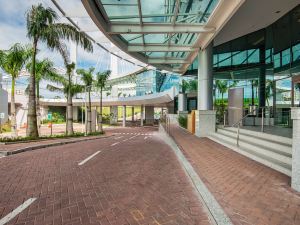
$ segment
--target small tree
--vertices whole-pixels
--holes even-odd
[[[41,123],[40,106],[40,82],[43,80],[51,80],[53,75],[54,76],[57,75],[57,72],[55,68],[54,67],[54,63],[48,59],[45,59],[41,61],[36,61],[35,67],[36,77],[36,97],[37,103],[36,101],[37,113],[37,122],[39,128]],[[29,72],[32,67],[32,62],[29,62],[26,66],[26,67]],[[25,89],[28,90],[28,89],[29,88]]]
[[[79,69],[77,70],[77,74],[81,75],[81,78],[83,82],[87,92],[88,92],[88,98],[87,115],[87,133],[91,133],[92,132],[91,115],[91,93],[92,85],[94,84],[94,80],[93,75],[95,68],[92,67],[87,70],[83,69]]]
[[[109,71],[101,72],[103,73],[99,72],[96,75],[95,86],[100,89],[100,109],[98,121],[98,130],[99,132],[103,132],[102,119],[103,115],[102,114],[102,105],[103,89],[104,89],[108,79],[111,73],[111,71],[107,70]]]
[[[27,120],[28,124],[27,131],[27,135],[31,137],[38,137],[37,119],[36,112],[36,65],[36,58],[38,47],[39,42],[44,42],[50,49],[54,49],[58,50],[61,46],[61,40],[65,39],[74,41],[89,51],[92,51],[93,49],[92,43],[86,39],[86,35],[84,33],[77,31],[77,29],[71,25],[57,22],[59,18],[57,14],[53,9],[49,8],[45,8],[42,4],[38,4],[31,7],[27,14],[27,36],[31,39],[33,43],[32,52],[32,65],[29,86],[28,118]]]
[[[22,46],[22,45],[17,43],[12,46],[9,50],[4,51],[0,51],[0,66],[4,71],[10,75],[12,80],[11,85],[11,128],[13,136],[17,136],[16,112],[15,101],[15,83],[22,69],[29,58],[31,53],[31,50],[27,47]]]

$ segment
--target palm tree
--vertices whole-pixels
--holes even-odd
[[[37,120],[38,128],[40,128],[41,119],[40,112],[40,83],[43,79],[46,80],[50,80],[51,82],[52,77],[57,75],[57,72],[55,68],[54,67],[54,63],[48,59],[44,59],[41,61],[36,61],[35,67],[36,85],[36,100]],[[26,66],[26,67],[29,72],[32,67],[32,62],[29,62]]]
[[[270,101],[270,99],[273,95],[273,91],[275,83],[271,80],[267,80],[266,83],[266,96],[265,96],[267,103],[268,106],[270,106],[269,99]]]
[[[103,89],[104,89],[108,79],[111,73],[111,72],[109,69],[108,71],[102,72],[103,73],[99,72],[95,75],[97,76],[95,82],[95,86],[99,88],[100,90],[100,109],[98,121],[98,130],[99,132],[103,132],[102,119],[102,105]]]
[[[87,92],[88,92],[88,98],[87,115],[87,133],[91,133],[92,132],[91,115],[91,89],[94,82],[93,74],[95,69],[95,68],[92,67],[87,70],[83,69],[79,69],[77,70],[77,74],[81,75],[81,78],[83,82]]]
[[[67,109],[67,119],[66,132],[68,135],[72,135],[74,133],[73,128],[73,111],[70,112],[70,108],[73,108],[72,99],[76,94],[83,92],[84,88],[84,86],[83,85],[75,84],[70,80],[68,75],[63,75],[57,74],[52,76],[50,80],[54,83],[58,84],[57,85],[49,84],[47,85],[47,89],[51,91],[56,92],[63,93],[67,99],[68,104]],[[75,65],[70,63],[70,67],[75,67]]]
[[[9,50],[4,51],[0,51],[0,65],[3,70],[10,75],[12,80],[11,85],[11,127],[13,136],[17,136],[16,123],[16,117],[15,96],[15,83],[22,69],[27,61],[30,57],[31,50],[27,47],[22,46],[22,45],[17,43],[12,46]]]
[[[221,95],[222,104],[224,107],[224,94],[228,92],[229,89],[234,87],[236,86],[238,82],[237,81],[233,81],[233,83],[229,85],[227,80],[216,80],[216,87]]]
[[[255,92],[256,94],[255,98],[257,98],[257,94],[258,80],[257,79],[255,80],[251,80],[251,86],[252,96],[251,94],[252,100],[252,105],[256,104],[255,103],[254,98],[254,89],[257,91]]]
[[[38,137],[37,121],[36,112],[36,94],[35,90],[36,86],[36,58],[38,47],[38,42],[44,42],[50,49],[54,50],[54,49],[58,50],[61,46],[61,40],[65,39],[74,41],[82,46],[89,51],[92,51],[93,49],[91,42],[86,39],[86,35],[82,33],[77,31],[76,28],[68,24],[60,23],[56,23],[59,18],[57,14],[53,9],[49,8],[45,8],[42,4],[38,4],[31,7],[27,14],[27,36],[31,39],[33,43],[32,53],[32,64],[30,80],[29,85],[29,95],[28,116],[27,123],[28,121],[27,135],[33,137]]]

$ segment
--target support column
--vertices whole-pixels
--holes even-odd
[[[73,106],[73,121],[79,122],[78,121],[78,108],[80,107],[76,106]]]
[[[260,65],[259,83],[259,107],[265,107],[266,103],[266,74],[265,57],[265,48],[263,47],[261,48],[260,49],[260,61],[261,67]]]
[[[91,132],[96,132],[97,115],[98,114],[96,108],[92,108],[91,113],[91,130],[92,128]]]
[[[199,61],[198,66],[198,105],[197,103],[198,109],[195,114],[196,120],[195,128],[196,132],[195,131],[196,136],[202,137],[206,137],[211,133],[215,132],[216,122],[216,113],[213,109],[213,42],[205,49],[199,51],[198,57]]]
[[[134,122],[134,106],[132,106],[132,122]]]
[[[185,93],[179,93],[178,98],[178,114],[181,114],[182,112],[186,113],[187,111],[187,94]]]
[[[293,121],[293,130],[292,149],[292,168],[291,185],[293,189],[299,192],[300,192],[300,108],[298,107],[296,108],[292,108],[291,111],[291,118]]]
[[[123,107],[123,111],[122,114],[123,112],[122,125],[124,127],[126,127],[126,105],[124,105]]]
[[[154,123],[154,107],[152,106],[145,106],[145,121],[146,125],[153,125]]]
[[[144,124],[144,107],[145,106],[141,105],[141,126],[145,125]]]
[[[113,125],[117,124],[118,122],[118,106],[110,106],[110,124]]]

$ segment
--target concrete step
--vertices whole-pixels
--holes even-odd
[[[245,129],[242,128],[244,127],[241,127],[240,132],[240,134],[245,134],[245,135],[254,137],[258,139],[261,139],[284,145],[291,147],[292,145],[292,139],[290,138],[274,135],[261,132],[254,131]],[[220,127],[217,129],[224,129],[233,132],[237,133],[237,128],[233,127]]]
[[[217,132],[219,133],[214,133],[209,136],[210,139],[227,147],[233,150],[254,160],[274,169],[289,176],[291,176],[291,157],[286,156],[286,155],[275,152],[257,145],[251,144],[240,139],[239,146],[237,146],[236,139],[237,138],[227,134]]]
[[[269,151],[292,158],[292,146],[287,144],[284,142],[276,141],[276,137],[275,135],[274,140],[269,140],[268,138],[264,138],[263,135],[259,136],[259,137],[252,135],[246,134],[242,132],[240,132],[240,142],[244,142]],[[218,131],[219,134],[223,134],[230,137],[234,138],[236,141],[237,137],[237,128],[236,130],[225,128],[219,128]]]

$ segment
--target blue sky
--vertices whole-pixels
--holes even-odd
[[[51,7],[56,10],[56,8],[50,0],[0,0],[0,29],[1,33],[0,38],[0,49],[7,49],[15,43],[30,44],[31,42],[26,35],[26,13],[30,8],[34,4],[42,3],[43,5]],[[107,57],[106,52],[99,47],[95,46],[93,54],[87,53],[82,50],[83,49],[78,48],[78,66],[83,67],[95,66],[98,65],[97,69],[102,70],[109,69],[110,57]],[[62,59],[57,52],[53,52],[46,48],[44,44],[40,42],[39,46],[40,52],[39,50],[38,58],[48,58],[52,60],[57,67],[62,67],[63,63]],[[61,18],[61,22],[66,22],[65,18]],[[99,63],[99,58],[97,57],[101,57],[101,63]],[[83,10],[82,8],[79,10]]]

